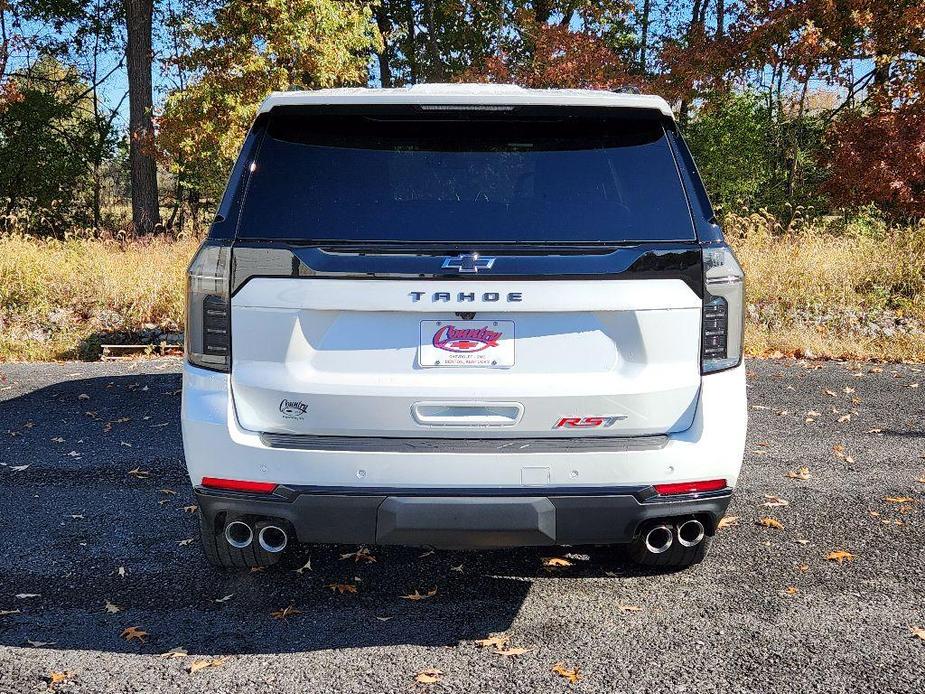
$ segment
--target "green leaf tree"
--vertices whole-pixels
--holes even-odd
[[[160,123],[160,146],[170,162],[183,162],[186,185],[196,187],[206,196],[217,197],[260,102],[272,91],[296,87],[308,89],[366,84],[371,53],[383,50],[369,3],[332,0],[227,0],[204,21],[188,28],[194,35],[194,49],[180,59],[184,68],[197,76],[186,89],[169,94]]]

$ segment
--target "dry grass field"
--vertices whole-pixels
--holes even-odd
[[[768,214],[726,215],[725,231],[747,273],[747,351],[753,355],[769,355],[925,361],[925,223],[892,229],[872,220],[805,221],[799,217],[785,227]],[[184,270],[198,243],[197,239],[155,239],[125,242],[77,237],[66,240],[41,240],[17,234],[0,235],[0,361],[96,358],[101,342],[135,342],[182,330],[184,303]]]

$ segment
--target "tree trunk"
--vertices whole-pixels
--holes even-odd
[[[391,28],[391,22],[384,2],[376,7],[375,14],[377,26],[383,42],[383,49],[377,55],[379,65],[380,79],[381,86],[385,88],[392,86],[392,81],[390,61],[390,49],[388,39]]]
[[[717,39],[723,38],[725,29],[724,25],[725,19],[725,0],[717,0],[716,11],[716,30],[715,35]]]
[[[409,78],[412,85],[417,83],[418,72],[416,58],[416,28],[414,0],[407,0],[408,26],[407,24],[408,44],[406,52],[406,56],[409,66]]]
[[[649,25],[651,6],[651,0],[644,0],[642,14],[640,20],[641,37],[640,40],[639,65],[640,72],[644,77],[647,73],[647,59],[648,39]]]
[[[152,114],[153,108],[152,79],[152,28],[153,0],[124,0],[127,34],[126,53],[129,93],[129,155],[132,201],[132,223],[136,233],[151,233],[160,228],[160,222]]]
[[[439,49],[437,42],[437,30],[435,16],[435,4],[438,0],[423,0],[424,20],[427,33],[425,47],[425,52],[427,63],[427,69],[426,71],[427,81],[439,81],[443,79],[444,74],[440,60]]]

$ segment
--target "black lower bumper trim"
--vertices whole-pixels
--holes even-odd
[[[642,524],[652,520],[698,516],[711,535],[730,502],[731,491],[670,499],[636,493],[554,494],[552,490],[529,490],[531,495],[448,495],[437,492],[429,495],[387,494],[300,493],[287,488],[287,495],[243,495],[196,489],[199,505],[209,523],[240,516],[267,517],[288,522],[300,543],[327,543],[426,545],[449,548],[488,548],[539,545],[608,544],[632,542]]]

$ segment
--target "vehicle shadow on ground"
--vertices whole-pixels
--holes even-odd
[[[8,432],[0,446],[4,468],[0,470],[0,609],[13,611],[0,618],[0,646],[24,646],[47,643],[49,648],[159,654],[176,647],[203,654],[273,653],[388,645],[449,646],[508,630],[536,581],[579,579],[616,580],[641,573],[627,565],[618,551],[605,548],[530,548],[476,552],[431,551],[426,548],[372,547],[357,556],[357,546],[300,546],[291,548],[281,565],[257,572],[221,572],[208,566],[200,551],[194,501],[184,467],[179,424],[179,374],[138,375],[75,379],[0,401],[0,432]],[[120,637],[128,626],[147,632],[143,642]]]

